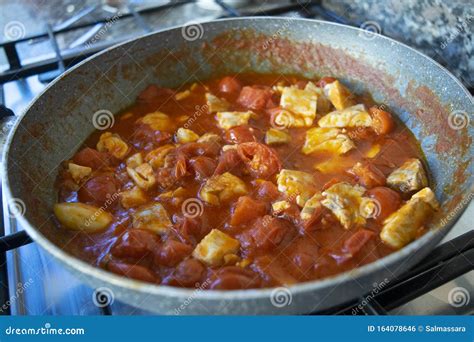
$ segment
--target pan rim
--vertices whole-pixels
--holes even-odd
[[[91,265],[59,248],[38,230],[23,216],[15,218],[31,237],[35,241],[47,252],[71,268],[106,283],[130,290],[149,294],[186,299],[192,295],[195,300],[243,300],[269,297],[276,287],[240,290],[212,290],[198,291],[191,289],[148,283],[124,277]],[[397,261],[414,253],[420,248],[436,238],[440,239],[447,234],[471,202],[465,190],[460,199],[462,206],[456,213],[444,226],[431,230],[421,237],[403,248],[373,262],[331,277],[286,286],[294,296],[304,293],[330,287],[351,280],[361,278],[383,268],[387,268]],[[37,95],[18,118],[6,141],[3,156],[2,170],[4,175],[3,188],[6,198],[13,198],[8,171],[10,148],[17,129],[28,112],[47,91],[63,78],[90,61],[99,56],[136,40],[173,30],[181,29],[186,25],[178,25],[137,37],[132,38],[104,50],[87,58],[65,72],[49,84],[41,93]],[[254,20],[259,21],[283,21],[288,19],[341,27],[345,29],[365,32],[362,29],[346,25],[311,19],[280,17],[238,17],[199,22],[203,25],[213,24],[217,22],[242,21]],[[378,38],[387,40],[408,49],[431,62],[454,80],[473,104],[473,98],[463,84],[445,68],[431,58],[412,48],[391,38],[376,33]],[[472,187],[472,175],[468,181]]]

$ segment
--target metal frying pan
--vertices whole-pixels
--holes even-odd
[[[40,246],[91,286],[106,286],[114,292],[116,298],[124,302],[159,313],[207,314],[278,314],[305,313],[345,302],[370,291],[374,283],[388,282],[421,260],[444,236],[467,206],[472,196],[473,172],[473,126],[469,119],[473,111],[473,99],[459,81],[434,61],[410,48],[390,39],[346,26],[313,20],[273,18],[245,18],[222,20],[171,29],[135,39],[107,50],[74,67],[56,80],[30,105],[9,136],[4,157],[5,190],[7,201],[22,200],[26,205],[26,214],[17,220]],[[92,118],[95,112],[104,108],[114,113],[131,104],[139,92],[152,82],[169,88],[215,75],[242,71],[301,74],[307,77],[331,75],[342,79],[358,92],[369,91],[377,102],[386,104],[413,132],[421,143],[432,173],[435,191],[442,204],[442,209],[433,222],[430,232],[401,250],[373,263],[334,277],[290,286],[284,295],[291,296],[291,302],[281,308],[269,299],[278,294],[274,288],[230,291],[202,291],[154,285],[124,278],[87,264],[61,249],[66,243],[52,221],[52,205],[56,199],[54,183],[59,163],[71,156],[94,129]]]

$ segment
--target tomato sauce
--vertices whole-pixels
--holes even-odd
[[[387,109],[379,106],[367,95],[353,96],[354,103],[365,105],[379,124],[376,129],[368,127],[348,128],[344,130],[356,146],[348,152],[339,155],[329,152],[317,152],[307,155],[301,152],[307,130],[316,126],[319,118],[335,109],[331,104],[324,113],[319,108],[312,127],[284,127],[290,142],[268,146],[265,142],[265,133],[274,126],[271,115],[279,110],[280,95],[274,86],[281,85],[303,88],[309,80],[294,76],[239,74],[183,86],[176,90],[150,86],[139,95],[135,104],[115,116],[113,126],[93,133],[74,157],[65,163],[58,177],[58,202],[80,202],[102,210],[112,219],[106,228],[90,231],[83,225],[83,229],[69,230],[60,219],[58,233],[71,238],[65,250],[92,264],[123,276],[157,284],[212,289],[239,289],[278,286],[324,278],[370,263],[393,252],[379,237],[384,219],[398,208],[408,199],[407,195],[387,188],[385,178],[409,158],[424,159],[414,135],[401,123],[392,118],[392,122],[384,121]],[[381,204],[380,217],[368,218],[364,224],[345,228],[331,210],[323,208],[309,220],[303,221],[300,216],[302,208],[291,198],[277,188],[276,176],[281,169],[298,170],[312,175],[317,193],[340,181],[367,187],[368,198],[377,198]],[[154,150],[168,144],[176,153],[167,166],[153,166],[152,174],[156,182],[148,188],[139,190],[146,198],[137,205],[125,208],[121,193],[136,186],[127,169],[128,158],[138,152],[144,157]],[[207,180],[226,171],[245,182],[247,193],[216,204],[206,202],[200,193]],[[206,263],[193,253],[197,246],[214,228],[239,242],[239,248],[215,264]],[[232,111],[252,111],[255,115],[246,124],[224,129],[217,124],[216,113],[210,113],[205,93],[211,93],[230,104]],[[165,232],[157,232],[141,227],[134,227],[133,214],[150,203],[161,203],[171,223]],[[106,131],[118,135],[128,146],[126,157],[118,158],[109,151],[97,151],[98,142]],[[199,142],[177,143],[175,133],[179,126],[191,130],[199,136],[212,132],[221,138],[220,142]],[[157,111],[168,114],[170,129],[155,129],[139,120],[146,115]],[[85,167],[86,176],[73,178],[67,165],[71,162]],[[271,207],[276,201],[287,201],[290,206],[277,214]],[[338,161],[328,169],[316,169],[315,165],[332,160]],[[336,80],[328,77],[316,85],[321,87]],[[352,168],[358,161],[364,164],[359,172]],[[225,145],[236,145],[223,152]],[[183,203],[195,205],[186,209]]]

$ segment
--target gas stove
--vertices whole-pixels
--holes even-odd
[[[23,0],[6,5],[4,21],[4,40],[0,45],[6,53],[0,59],[4,67],[0,72],[1,102],[16,115],[21,114],[30,101],[44,89],[48,82],[69,67],[94,53],[123,40],[170,26],[225,17],[273,15],[321,19],[361,27],[374,32],[382,32],[411,45],[430,55],[457,75],[472,92],[471,74],[463,60],[456,61],[449,57],[458,47],[456,41],[465,40],[462,30],[454,23],[444,36],[440,33],[429,35],[423,27],[425,36],[411,41],[405,33],[418,21],[407,14],[398,30],[393,28],[384,32],[383,27],[389,27],[387,16],[391,6],[375,11],[368,11],[371,2],[292,1],[276,1],[272,2],[239,0],[221,1],[91,1],[77,2],[64,0],[59,7],[46,2],[39,9],[36,2]],[[314,314],[443,315],[474,313],[474,235],[473,227],[474,207],[472,203],[452,230],[435,250],[416,267],[377,293],[370,293],[354,302]],[[0,239],[0,250],[10,250],[0,256],[0,304],[0,314],[23,315],[146,315],[150,313],[110,299],[104,306],[98,299],[104,294],[85,285],[80,278],[75,278],[27,237],[4,204],[3,209],[4,237]],[[428,11],[427,6],[437,5],[413,1],[417,6],[414,11]],[[459,22],[469,24],[473,17],[467,14]],[[463,45],[468,51],[462,55],[472,56],[472,45]],[[32,21],[34,25],[26,27],[21,23]],[[431,11],[447,11],[440,8],[431,8]],[[15,14],[15,19],[8,18],[8,13]],[[459,13],[454,7],[449,14]],[[450,17],[445,13],[443,18],[449,21]],[[363,302],[363,310],[357,308]],[[15,120],[7,117],[3,120]],[[20,7],[23,11],[15,12]],[[453,37],[453,32],[460,37]]]

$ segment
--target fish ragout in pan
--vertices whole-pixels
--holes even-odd
[[[409,130],[382,105],[378,105],[368,95],[356,95],[342,82],[331,77],[309,80],[293,76],[241,74],[218,78],[185,86],[176,90],[151,85],[139,94],[135,104],[113,118],[113,126],[96,131],[70,160],[65,161],[58,177],[58,203],[53,206],[59,228],[57,234],[65,234],[70,240],[65,249],[79,258],[117,274],[151,283],[209,289],[244,289],[286,285],[328,277],[377,260],[403,247],[424,233],[430,217],[439,205],[429,185],[429,174],[419,145]]]

